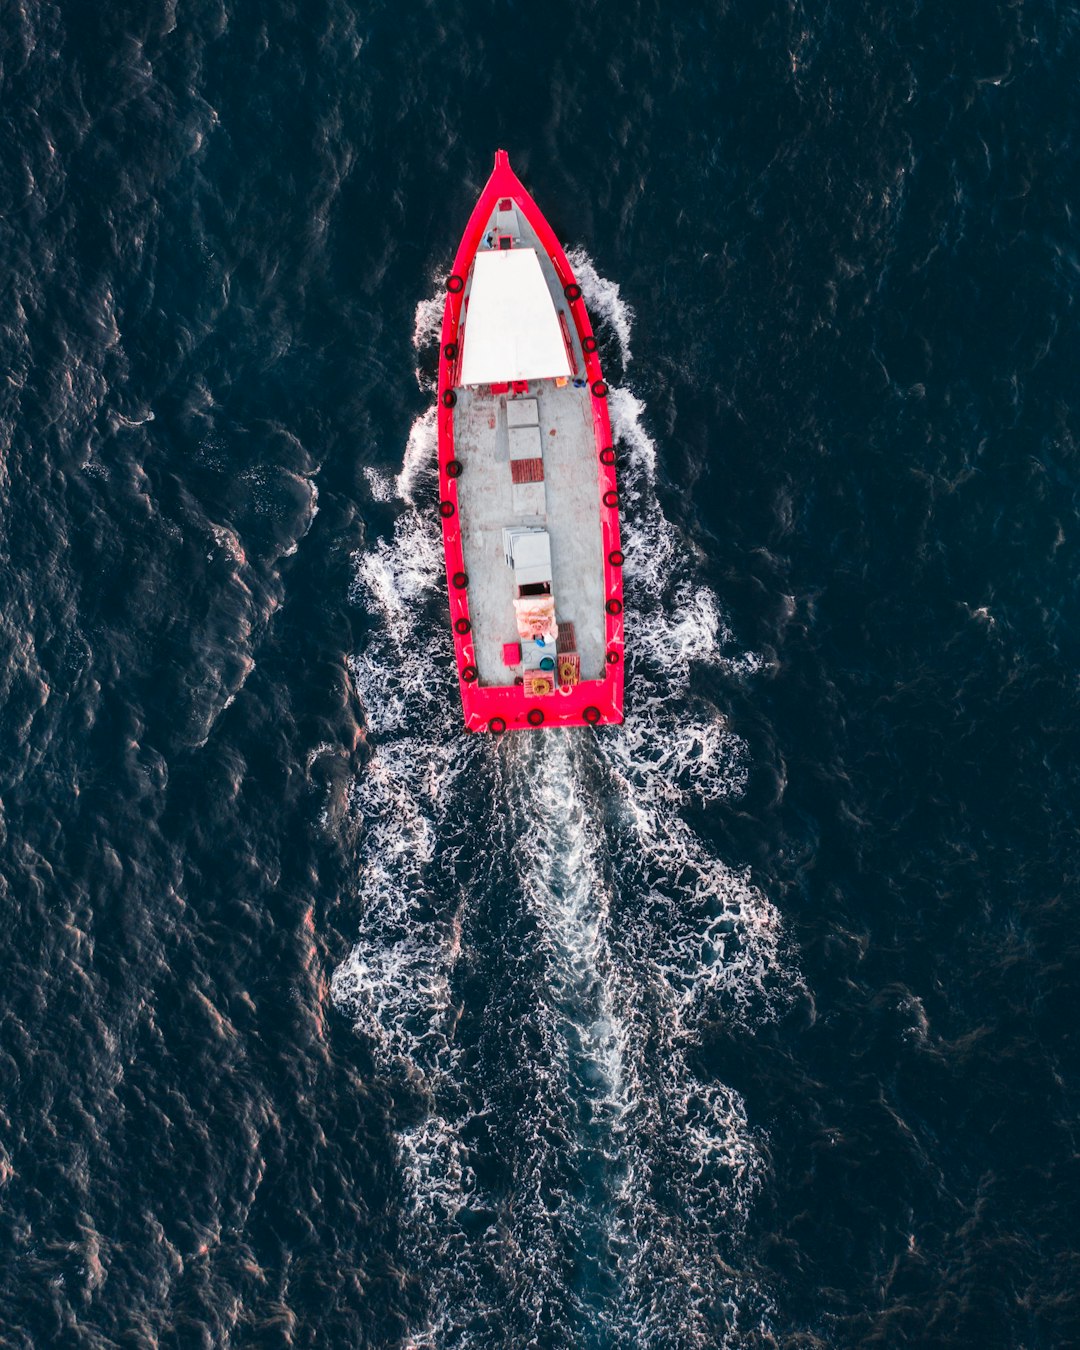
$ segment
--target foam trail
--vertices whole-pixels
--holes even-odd
[[[351,665],[374,756],[353,790],[353,815],[362,822],[359,942],[334,976],[334,995],[366,1035],[380,1072],[406,1083],[423,1108],[397,1131],[406,1251],[429,1296],[429,1318],[407,1340],[417,1350],[523,1345],[542,1326],[547,1345],[678,1348],[744,1344],[770,1335],[769,1296],[740,1274],[740,1238],[764,1172],[764,1145],[738,1093],[692,1069],[703,1023],[717,1017],[748,1031],[777,1014],[796,987],[776,911],[745,873],[721,863],[687,821],[684,807],[740,794],[747,776],[747,749],[694,684],[703,664],[744,676],[761,665],[757,654],[738,651],[715,594],[699,579],[689,550],[656,500],[657,455],[637,396],[613,386],[609,403],[621,464],[632,707],[625,726],[601,733],[556,731],[495,741],[461,734],[443,608],[442,559],[433,500],[435,410],[416,420],[397,477],[371,474],[372,493],[402,503],[393,536],[356,558],[355,596],[377,624]],[[592,312],[610,326],[627,361],[633,315],[583,253],[573,262]],[[417,348],[434,339],[438,300],[417,308]]]
[[[617,340],[624,369],[631,361],[631,348],[630,341],[634,314],[631,307],[622,299],[619,284],[603,277],[598,272],[590,256],[581,248],[571,248],[567,256],[575,275],[583,290],[589,311],[593,319],[609,325]]]

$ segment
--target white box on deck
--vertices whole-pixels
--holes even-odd
[[[530,459],[542,457],[542,446],[540,432],[538,426],[511,426],[508,431],[510,460]]]
[[[512,502],[514,514],[521,517],[538,517],[543,518],[546,514],[546,493],[543,481],[512,485]]]
[[[503,527],[504,550],[507,563],[513,569],[517,586],[552,581],[550,538],[547,531],[533,527]]]
[[[520,398],[506,401],[508,427],[533,426],[538,425],[538,415],[537,400],[533,398]]]

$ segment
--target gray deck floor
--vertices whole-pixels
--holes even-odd
[[[604,580],[597,461],[589,389],[532,381],[528,396],[537,399],[545,473],[546,519],[513,514],[506,406],[509,395],[493,395],[485,388],[459,388],[455,419],[455,454],[465,467],[457,486],[465,565],[469,578],[469,603],[480,683],[494,685],[512,684],[515,672],[502,665],[502,644],[518,640],[513,603],[513,575],[504,558],[502,527],[522,523],[544,523],[551,540],[553,583],[557,621],[574,623],[583,679],[602,679],[605,653]]]

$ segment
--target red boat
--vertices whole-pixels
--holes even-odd
[[[441,516],[456,663],[467,729],[490,732],[623,721],[623,606],[618,496],[605,381],[581,289],[550,226],[499,150],[493,172],[468,222],[447,285],[439,368],[438,450]]]

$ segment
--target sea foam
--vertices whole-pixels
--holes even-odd
[[[768,1295],[738,1274],[739,1240],[765,1171],[765,1140],[736,1091],[692,1068],[704,1021],[719,1017],[748,1032],[779,1013],[797,984],[777,912],[746,871],[721,861],[687,820],[684,808],[739,795],[748,775],[748,748],[693,685],[702,666],[749,676],[761,663],[756,653],[740,651],[719,603],[656,498],[657,453],[643,403],[628,387],[612,386],[610,400],[627,542],[628,717],[621,728],[478,739],[462,731],[443,608],[441,543],[434,505],[435,409],[416,419],[397,476],[372,473],[372,495],[401,506],[393,532],[356,556],[353,597],[375,623],[350,665],[374,753],[350,800],[359,831],[357,944],[334,975],[333,996],[365,1035],[381,1072],[408,1085],[424,1102],[419,1117],[396,1130],[409,1246],[430,1296],[428,1320],[410,1333],[414,1347],[505,1346],[542,1318],[567,1345],[602,1331],[612,1346],[733,1345],[768,1326]],[[584,253],[572,258],[591,310],[629,360],[632,313]],[[417,307],[417,348],[435,338],[440,299]],[[466,994],[487,973],[485,992]]]

